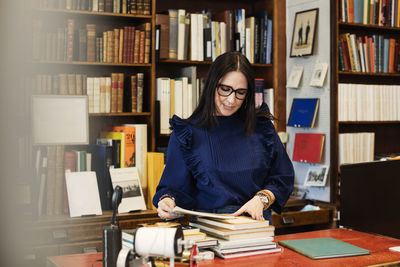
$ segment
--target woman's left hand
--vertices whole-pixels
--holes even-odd
[[[242,214],[242,213],[247,212],[253,219],[260,220],[264,220],[263,214],[264,206],[261,200],[258,196],[254,196],[253,198],[246,203],[238,210],[234,213],[231,215],[238,216]]]

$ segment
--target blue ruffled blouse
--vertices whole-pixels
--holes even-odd
[[[156,206],[160,197],[167,193],[175,198],[176,205],[188,209],[210,210],[221,208],[230,205],[243,205],[262,189],[267,189],[274,193],[276,200],[271,208],[280,214],[293,189],[294,179],[294,171],[293,166],[279,138],[271,121],[263,117],[258,117],[254,134],[248,137],[245,136],[245,127],[243,121],[235,114],[229,117],[223,116],[218,117],[218,124],[210,130],[191,125],[175,115],[169,122],[173,131],[170,137],[167,154],[166,165],[152,203]]]

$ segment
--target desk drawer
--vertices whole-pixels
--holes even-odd
[[[57,244],[69,242],[76,242],[102,239],[102,227],[109,225],[109,222],[103,222],[99,223],[77,224],[55,226],[47,227],[39,227],[35,229],[32,229],[32,233],[33,237],[34,245],[40,245]]]
[[[326,208],[321,208],[320,210],[310,211],[298,211],[284,212],[281,214],[273,214],[272,217],[273,225],[277,228],[283,228],[300,226],[309,225],[321,224],[330,223],[331,219],[331,210]]]

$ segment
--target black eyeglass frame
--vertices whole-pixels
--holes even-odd
[[[230,96],[233,92],[235,93],[235,97],[240,100],[245,100],[245,97],[246,99],[248,89],[241,88],[235,89],[234,89],[230,86],[222,84],[218,84],[217,87],[217,93],[221,96],[226,97]],[[225,95],[226,94],[221,94],[221,92],[219,90],[220,87],[225,87],[230,89],[230,91],[229,93]],[[246,94],[241,98],[238,97],[238,93],[240,94],[241,91],[245,91]]]

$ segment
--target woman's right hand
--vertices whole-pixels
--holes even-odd
[[[172,198],[168,197],[167,197],[165,198],[164,198],[158,202],[158,207],[157,209],[158,215],[161,219],[165,219],[169,220],[177,218],[180,215],[178,214],[177,214],[172,211],[175,206],[176,206],[175,202]]]

